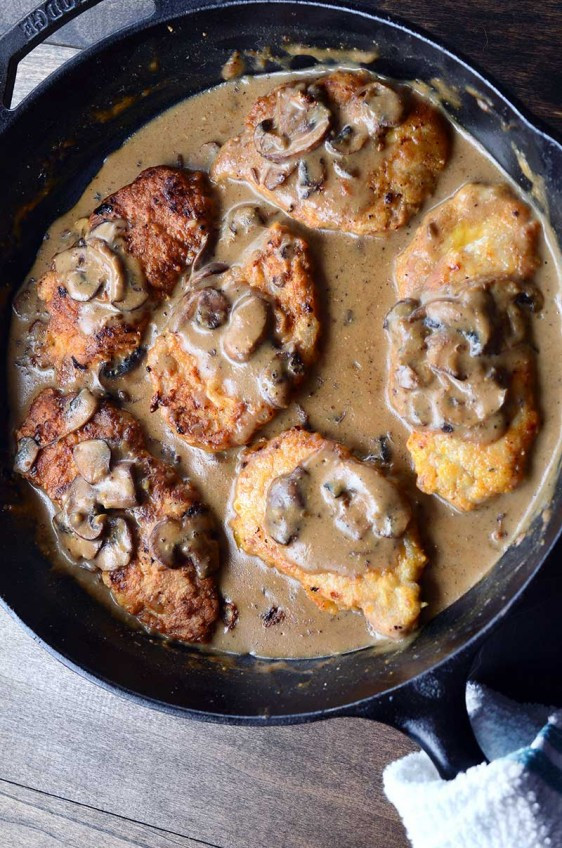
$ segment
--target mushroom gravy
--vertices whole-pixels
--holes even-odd
[[[533,353],[527,337],[527,321],[523,309],[526,305],[535,309],[538,298],[527,285],[527,290],[515,281],[498,280],[477,281],[442,289],[438,292],[423,292],[419,300],[410,298],[397,302],[385,319],[384,326],[390,337],[392,366],[389,375],[389,400],[393,408],[412,428],[437,432],[453,432],[462,438],[480,444],[491,443],[503,435],[519,406],[518,400],[509,389],[509,377],[514,371],[532,367]]]
[[[288,546],[291,559],[303,570],[313,573],[328,571],[348,576],[358,576],[370,569],[383,571],[394,558],[395,551],[411,519],[410,507],[394,485],[372,465],[343,457],[333,447],[319,449],[289,474],[275,478],[269,487],[265,518],[266,530],[275,541]]]
[[[472,513],[458,514],[452,507],[417,491],[405,445],[408,430],[386,404],[388,340],[383,329],[384,318],[398,299],[393,282],[393,260],[409,241],[423,214],[468,181],[505,182],[507,177],[474,141],[454,127],[451,159],[439,178],[435,194],[407,226],[381,237],[356,237],[336,232],[312,231],[292,221],[242,184],[228,183],[214,187],[223,222],[212,260],[231,265],[256,238],[256,227],[235,227],[236,207],[259,207],[266,223],[281,219],[311,245],[322,312],[321,354],[318,362],[285,408],[260,433],[269,437],[302,422],[393,472],[410,498],[425,536],[424,542],[430,561],[421,589],[431,617],[462,595],[488,571],[509,545],[518,539],[532,517],[548,505],[552,472],[559,460],[562,387],[560,369],[559,259],[546,225],[542,228],[541,265],[534,278],[545,302],[541,310],[528,318],[536,345],[542,425],[527,478],[514,493],[498,497]],[[229,529],[231,492],[240,449],[214,455],[186,446],[150,408],[152,388],[141,356],[133,357],[128,368],[105,368],[100,376],[101,387],[143,424],[152,452],[174,463],[180,473],[192,478],[224,527],[223,562],[218,584],[224,597],[236,605],[238,615],[219,625],[211,647],[221,650],[281,657],[319,656],[356,649],[377,642],[358,613],[341,613],[334,616],[317,610],[297,584],[237,549]],[[37,279],[47,270],[54,254],[71,246],[76,238],[75,222],[92,211],[103,197],[134,179],[142,168],[183,161],[186,167],[208,169],[213,149],[241,130],[244,118],[254,100],[282,81],[304,78],[311,72],[274,74],[233,80],[183,102],[151,121],[110,156],[74,208],[53,223],[28,278]],[[9,368],[13,424],[20,423],[33,397],[45,386],[54,384],[53,373],[26,359],[37,320],[43,317],[32,286],[26,283],[16,298],[10,343]],[[32,494],[43,542],[50,558],[76,576],[88,589],[122,616],[96,575],[69,562],[59,548],[52,527],[53,511],[39,494]],[[168,322],[183,294],[181,282],[173,296],[158,306],[146,329],[149,343]],[[165,528],[155,542],[170,551],[181,542],[181,527]],[[245,293],[235,293],[240,303]]]

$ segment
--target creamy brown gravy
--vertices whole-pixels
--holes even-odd
[[[518,283],[499,279],[474,282],[423,293],[419,300],[410,298],[397,303],[384,320],[390,339],[392,365],[389,376],[389,401],[397,413],[414,429],[454,433],[464,439],[481,444],[494,442],[505,433],[519,406],[518,398],[513,398],[509,389],[510,377],[516,370],[529,370],[534,357],[527,336],[527,317],[518,299],[523,295],[532,306],[533,300]]]
[[[319,573],[327,571],[352,576],[363,574],[370,570],[383,572],[394,560],[397,548],[411,518],[411,510],[397,489],[373,465],[342,457],[334,447],[325,447],[315,452],[290,473],[274,479],[268,490],[265,523],[268,533],[277,541],[288,546],[288,557],[306,572]]]
[[[364,455],[379,452],[381,435],[388,434],[395,474],[402,479],[418,512],[421,528],[431,528],[431,537],[424,540],[431,560],[422,587],[429,615],[437,614],[477,582],[524,529],[530,517],[549,504],[550,489],[547,483],[559,457],[562,386],[557,364],[560,360],[560,333],[558,260],[551,243],[543,238],[541,267],[535,278],[546,301],[542,312],[531,320],[540,351],[538,356],[543,425],[534,449],[530,474],[515,493],[497,498],[472,514],[459,514],[436,498],[427,497],[416,489],[405,445],[408,431],[385,404],[387,342],[382,327],[384,317],[397,298],[392,281],[393,258],[403,249],[421,218],[417,215],[408,227],[384,237],[360,238],[332,232],[311,232],[289,221],[289,225],[309,242],[317,263],[317,280],[323,311],[322,352],[317,366],[297,393],[289,409],[281,412],[262,432],[270,436],[302,421],[303,409],[313,428]],[[149,413],[151,390],[143,365],[124,378],[104,383],[143,424],[153,451],[175,461],[180,472],[191,476],[226,528],[223,564],[220,580],[221,591],[239,607],[238,625],[230,631],[219,625],[212,647],[223,650],[281,657],[325,655],[359,648],[376,642],[359,613],[332,615],[318,611],[297,584],[237,550],[228,528],[230,493],[239,451],[214,456],[185,446],[166,426],[158,413]],[[77,219],[88,214],[104,196],[133,180],[142,168],[162,164],[176,165],[179,155],[190,168],[208,167],[208,149],[200,147],[211,140],[221,143],[241,130],[244,117],[254,99],[280,82],[303,74],[276,74],[231,81],[177,105],[147,125],[108,158],[74,209],[54,223],[29,275],[37,279],[47,269],[53,254],[69,244],[64,235]],[[470,138],[455,130],[452,157],[423,213],[468,181],[505,182],[506,175]],[[29,321],[13,318],[10,358],[11,408],[14,424],[22,419],[32,397],[44,386],[52,384],[52,374],[28,373],[16,364],[25,350]],[[243,185],[229,184],[215,188],[224,212],[236,204],[251,201],[284,218]],[[242,246],[239,239],[221,238],[213,260],[235,262]],[[45,541],[56,562],[49,512],[41,496],[34,496]],[[65,563],[94,594],[111,603],[95,575]],[[273,606],[285,612],[285,619],[267,628],[262,618]],[[164,304],[156,324],[163,326],[169,316],[170,304]]]

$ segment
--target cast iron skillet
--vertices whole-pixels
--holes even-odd
[[[284,39],[321,46],[341,43],[369,50],[375,40],[380,54],[376,69],[395,78],[430,80],[438,76],[459,88],[462,103],[452,113],[520,184],[528,188],[513,148],[522,151],[531,169],[543,177],[555,231],[562,233],[562,187],[556,176],[562,168],[562,147],[513,105],[498,89],[455,55],[404,24],[354,3],[322,4],[311,2],[201,2],[191,5],[182,0],[156,0],[154,16],[122,31],[86,51],[44,82],[13,112],[0,104],[0,184],[3,190],[0,217],[0,260],[2,287],[2,344],[6,343],[10,296],[27,272],[49,223],[75,203],[106,155],[138,127],[181,98],[220,82],[220,69],[234,48],[281,47]],[[408,650],[385,657],[368,650],[321,660],[265,661],[250,657],[217,657],[179,646],[167,646],[145,634],[131,631],[93,600],[70,578],[53,571],[34,543],[34,533],[23,513],[20,491],[9,476],[11,440],[8,430],[5,374],[1,377],[2,496],[9,508],[0,511],[1,546],[0,591],[3,605],[52,653],[89,678],[145,704],[200,719],[245,724],[285,724],[344,715],[376,719],[403,729],[426,749],[444,776],[450,777],[482,759],[465,713],[464,688],[470,663],[485,636],[502,618],[540,567],[557,536],[561,526],[562,483],[560,479],[549,517],[537,520],[521,545],[508,551],[488,576],[446,611],[428,624]],[[60,25],[100,0],[48,0],[0,40],[0,94],[6,103],[10,97],[17,61]],[[467,85],[480,92],[480,102],[464,90]],[[300,57],[299,66],[314,62]]]

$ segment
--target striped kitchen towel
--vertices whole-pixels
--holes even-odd
[[[387,767],[384,773],[384,786],[387,796],[399,811],[414,848],[562,848],[562,711],[536,704],[519,704],[479,684],[470,683],[467,692],[467,705],[476,737],[489,762],[477,766],[449,781],[442,780],[427,755],[423,752],[411,754]]]

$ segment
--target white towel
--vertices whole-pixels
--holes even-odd
[[[467,692],[467,705],[476,737],[490,764],[483,763],[449,781],[442,780],[425,752],[411,754],[389,765],[383,775],[385,794],[399,811],[414,848],[562,848],[562,711],[534,704],[526,705],[519,704],[481,685],[470,683]]]

